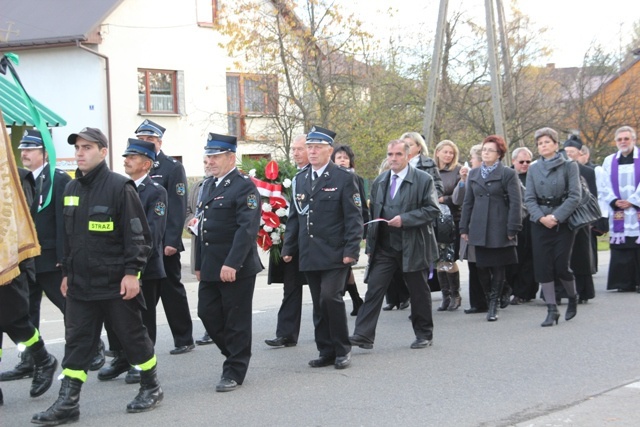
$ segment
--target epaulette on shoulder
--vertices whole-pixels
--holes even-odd
[[[306,165],[306,166],[299,170],[296,174],[297,175],[301,174],[302,173],[306,172],[310,169],[311,165],[309,164]]]

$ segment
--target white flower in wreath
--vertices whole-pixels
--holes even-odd
[[[281,240],[280,235],[276,232],[273,233],[272,232],[270,236],[272,240],[273,245],[274,244],[279,244]]]
[[[288,178],[287,178],[283,180],[282,184],[284,188],[290,188],[292,184],[292,181]]]
[[[277,212],[275,212],[278,217],[283,217],[287,216],[288,213],[287,209],[281,208],[280,208],[275,211]]]
[[[284,232],[286,229],[286,225],[282,223],[281,223],[279,227],[280,232],[283,233],[284,233]]]
[[[263,220],[261,216],[260,221],[260,226],[261,226],[265,224],[264,218]]]
[[[255,177],[256,175],[256,169],[251,169],[249,172],[249,176],[251,177]]]
[[[265,212],[270,212],[272,211],[272,207],[268,202],[267,204],[266,202],[262,204],[262,211]]]
[[[270,226],[265,225],[263,228],[265,232],[270,233],[273,231],[273,228]]]

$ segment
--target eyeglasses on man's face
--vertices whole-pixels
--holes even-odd
[[[629,137],[625,137],[623,138],[617,138],[616,141],[617,142],[629,141],[632,139]]]
[[[525,164],[530,164],[531,162],[531,160],[521,160],[517,162],[521,165],[527,163]]]

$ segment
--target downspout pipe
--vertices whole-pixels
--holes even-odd
[[[97,52],[81,44],[79,40],[75,42],[77,47],[101,58],[105,60],[106,81],[107,103],[107,122],[108,130],[107,134],[111,148],[113,143],[112,136],[112,118],[111,97],[110,76],[110,72],[109,57],[103,54]],[[108,164],[110,169],[113,170],[113,149],[108,149]]]

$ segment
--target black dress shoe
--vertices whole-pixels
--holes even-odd
[[[399,304],[398,308],[399,310],[403,310],[409,307],[410,305],[410,300],[408,299]]]
[[[297,345],[297,343],[287,338],[281,337],[277,337],[273,339],[269,339],[265,340],[265,343],[270,346],[275,347],[292,347]]]
[[[469,309],[465,309],[464,312],[466,314],[470,314],[485,313],[489,310],[485,309],[479,309],[475,307],[470,307]]]
[[[393,304],[388,304],[381,309],[384,311],[389,311],[393,310],[393,308],[397,305]]]
[[[350,366],[351,362],[351,352],[350,352],[346,354],[348,355],[336,357],[334,367],[335,365],[335,369],[345,369]]]
[[[91,371],[96,371],[103,367],[105,363],[105,348],[102,339],[100,339],[98,345],[97,351],[92,360],[89,369]]]
[[[336,362],[336,358],[334,357],[324,356],[320,356],[319,358],[309,361],[309,365],[313,368],[324,367],[332,365]]]
[[[178,355],[190,352],[191,351],[195,348],[195,344],[189,344],[191,345],[181,346],[177,347],[170,351],[170,354],[174,355]]]
[[[205,332],[205,333],[201,339],[197,339],[195,342],[198,346],[212,344],[214,343],[213,341],[207,332]]]
[[[353,346],[357,346],[364,349],[372,349],[373,347],[373,343],[369,341],[365,338],[361,336],[357,335],[353,335],[348,338],[350,342]]]
[[[222,378],[216,386],[216,392],[227,392],[236,390],[239,386],[239,385],[235,380],[226,378]]]
[[[20,360],[16,366],[11,370],[0,373],[0,381],[9,381],[16,380],[33,377],[34,375],[35,366],[33,358],[29,351],[25,350],[20,354]]]
[[[419,349],[428,347],[432,345],[432,340],[418,338],[411,344],[410,348],[413,349]]]

